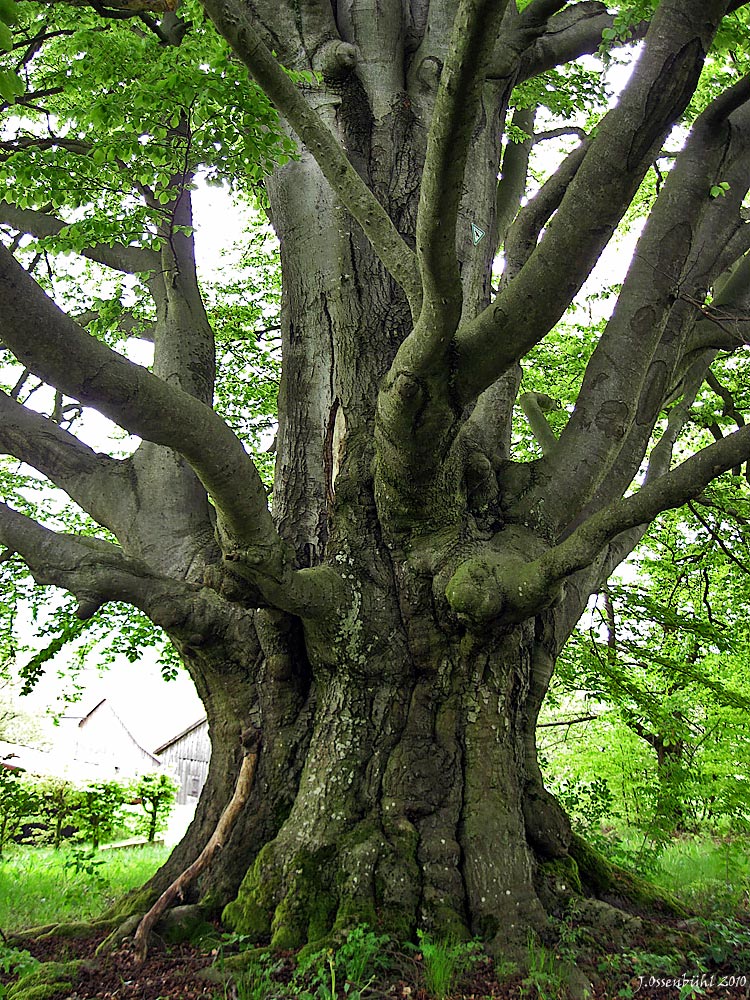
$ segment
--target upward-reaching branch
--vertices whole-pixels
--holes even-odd
[[[445,352],[461,316],[462,298],[461,280],[456,252],[456,226],[466,162],[488,64],[508,0],[461,0],[456,13],[448,55],[440,79],[428,140],[422,179],[416,230],[417,252],[424,293],[423,313],[420,319],[420,339]]]
[[[655,357],[668,323],[678,321],[682,310],[691,318],[695,307],[680,299],[682,288],[689,297],[694,279],[690,273],[695,251],[706,257],[718,249],[704,243],[702,219],[712,213],[711,186],[717,176],[724,177],[731,166],[736,167],[737,188],[730,195],[737,211],[745,192],[750,134],[750,106],[733,114],[728,125],[726,115],[750,95],[750,77],[726,92],[700,116],[647,222],[614,312],[589,363],[573,415],[564,430],[552,461],[561,498],[560,511],[566,519],[591,498],[601,481],[606,478],[634,421],[644,427],[643,451],[652,426],[670,387],[672,375],[679,358],[680,340],[672,344],[671,356]],[[724,201],[715,207],[720,211],[726,206]]]
[[[461,400],[467,403],[539,342],[560,318],[593,267],[635,193],[654,155],[674,122],[681,116],[692,94],[714,34],[726,9],[726,0],[663,0],[655,13],[638,64],[617,105],[605,117],[561,203],[555,217],[519,274],[473,322],[466,324],[457,336],[458,368],[456,388]]]
[[[265,491],[253,463],[232,431],[209,407],[182,390],[169,385],[90,336],[55,305],[6,249],[0,246],[0,338],[28,369],[74,398],[97,409],[134,434],[179,451],[190,462],[217,505],[223,532],[236,545],[256,547],[278,559],[280,542],[268,510]]]
[[[595,53],[602,44],[603,31],[613,26],[615,17],[600,0],[578,0],[550,18],[547,31],[536,40],[524,53],[519,66],[519,80],[524,80],[571,61],[583,55]],[[644,21],[633,27],[629,41],[633,41],[643,37],[648,27],[648,22]]]
[[[517,214],[526,190],[530,155],[533,144],[533,136],[536,108],[515,109],[512,120],[513,127],[524,132],[527,137],[521,142],[509,141],[504,152],[496,200],[496,226],[498,234],[499,245],[504,244],[507,233]]]
[[[321,582],[315,570],[295,571],[292,552],[277,533],[268,507],[265,489],[253,462],[232,430],[207,404],[132,363],[89,335],[55,305],[6,249],[0,245],[0,339],[27,368],[71,397],[94,407],[132,433],[180,453],[186,458],[216,505],[218,535],[226,557],[240,573],[251,578],[271,604],[308,618],[322,613],[338,600],[338,576],[331,569]]]
[[[396,229],[389,216],[351,164],[342,146],[319,115],[310,105],[262,40],[246,6],[238,0],[207,0],[205,6],[216,26],[239,55],[253,76],[308,149],[337,196],[362,228],[382,262],[407,294],[414,317],[420,313],[422,292],[415,256]],[[353,46],[340,43],[339,56],[351,69],[356,61],[356,51]]]

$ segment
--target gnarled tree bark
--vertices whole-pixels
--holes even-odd
[[[564,813],[544,788],[536,757],[535,726],[557,655],[592,593],[659,511],[682,503],[750,454],[750,429],[740,429],[670,471],[671,452],[714,347],[725,345],[727,333],[698,295],[727,269],[725,227],[739,234],[750,158],[746,80],[716,99],[700,119],[659,198],[613,319],[602,336],[573,415],[560,439],[545,435],[545,457],[532,463],[511,459],[510,424],[522,357],[554,327],[592,269],[666,137],[689,103],[716,30],[730,6],[726,0],[662,0],[649,27],[638,64],[616,107],[513,222],[498,193],[502,132],[515,84],[557,62],[595,49],[612,17],[601,3],[444,3],[205,0],[208,14],[281,111],[300,154],[267,178],[270,213],[281,243],[283,369],[273,511],[250,458],[230,428],[211,409],[214,367],[211,329],[200,297],[191,238],[164,234],[159,259],[145,262],[156,308],[154,372],[146,372],[97,341],[52,303],[6,248],[0,248],[0,339],[28,370],[144,438],[132,459],[104,459],[9,397],[1,397],[0,447],[39,469],[114,534],[118,545],[57,535],[7,506],[0,507],[0,543],[20,554],[40,581],[66,587],[79,597],[84,616],[112,598],[130,601],[168,631],[206,704],[213,749],[209,779],[189,833],[146,890],[157,894],[196,859],[232,793],[241,760],[239,735],[251,725],[264,735],[248,803],[196,895],[234,929],[287,949],[322,940],[334,930],[362,920],[408,938],[422,925],[439,934],[480,934],[497,950],[516,948],[546,917],[536,881],[541,862],[568,857],[572,834]],[[672,409],[643,488],[624,499],[675,384],[683,380],[686,405]],[[721,307],[735,317],[747,301],[744,264],[723,289]],[[55,231],[56,221],[6,209],[0,220],[22,232]],[[509,251],[507,274],[493,299],[490,271],[500,238]],[[724,197],[710,200],[707,184],[720,167],[734,178]],[[189,191],[183,183],[170,223],[189,224]],[[91,248],[103,265],[141,267],[124,254]],[[319,76],[296,82],[281,67]]]

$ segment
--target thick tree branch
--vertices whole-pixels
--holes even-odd
[[[617,105],[603,119],[581,165],[564,196],[552,224],[520,272],[487,309],[457,334],[457,368],[456,389],[461,401],[467,403],[540,340],[555,325],[587,277],[630,202],[669,129],[685,109],[699,77],[705,56],[726,7],[725,0],[679,2],[664,0],[654,16],[639,62]]]
[[[318,114],[310,105],[262,40],[244,5],[237,0],[207,0],[205,6],[214,23],[243,61],[253,76],[311,153],[335,193],[361,227],[385,266],[406,292],[414,317],[419,315],[422,293],[415,255],[404,241],[384,209],[351,164],[342,146]],[[356,60],[356,49],[342,44],[339,55],[352,66]]]
[[[662,511],[675,508],[697,497],[713,479],[750,457],[750,427],[745,427],[711,445],[629,497],[617,501],[590,517],[563,541],[533,561],[490,551],[461,563],[446,588],[446,597],[455,612],[480,625],[499,617],[506,623],[520,622],[550,605],[559,597],[562,586],[567,578],[593,564],[607,544],[623,532],[649,523]]]
[[[293,589],[295,609],[304,605],[310,615],[320,611],[320,600],[328,600],[329,590],[319,595],[312,570],[302,577],[293,569],[291,553],[276,531],[268,507],[265,489],[251,459],[234,433],[208,405],[134,364],[90,336],[56,306],[5,248],[0,246],[0,338],[26,367],[70,396],[99,410],[132,433],[183,454],[217,505],[218,532],[226,557],[246,568],[261,589],[267,584],[271,602],[283,607],[285,588]]]
[[[575,176],[583,161],[588,148],[588,140],[577,147],[568,154],[555,172],[519,212],[507,233],[504,250],[505,264],[502,283],[506,284],[517,275],[537,245],[541,232],[559,206],[569,185]]]
[[[713,209],[710,187],[740,150],[743,169],[750,135],[750,112],[742,110],[728,125],[722,113],[750,95],[750,78],[725,93],[699,118],[648,219],[613,314],[588,365],[575,408],[552,458],[560,500],[566,518],[588,502],[610,472],[634,421],[645,429],[644,448],[657,414],[668,394],[679,355],[680,340],[672,346],[672,357],[656,357],[668,329],[671,337],[687,322],[692,323],[692,309],[687,303],[679,301],[684,282],[689,281],[687,295],[692,288],[693,253],[706,250],[700,243],[704,219]],[[730,192],[737,205],[745,191]]]
[[[41,151],[55,149],[62,149],[80,156],[89,156],[92,151],[91,143],[78,139],[74,139],[52,135],[46,136],[23,135],[16,137],[12,140],[0,141],[0,159],[6,159],[21,150],[36,149]]]
[[[560,403],[544,393],[532,392],[525,392],[519,398],[519,403],[528,421],[535,439],[540,446],[544,455],[550,455],[557,445],[557,440],[545,417],[545,413],[560,409]]]
[[[613,27],[615,17],[607,9],[606,4],[595,0],[582,0],[550,18],[546,30],[524,53],[519,66],[519,82],[530,78],[586,55],[594,54],[602,46],[603,30]],[[648,22],[644,21],[633,28],[628,44],[644,37],[648,28]]]
[[[107,267],[130,274],[140,273],[155,270],[159,265],[159,257],[157,253],[147,249],[122,245],[113,246],[101,244],[81,250],[82,255]],[[0,202],[0,225],[6,225],[18,231],[41,239],[58,235],[65,229],[67,224],[61,220],[47,213],[26,209],[22,209],[5,202]]]
[[[750,343],[750,253],[746,253],[733,269],[728,280],[724,283],[711,305],[694,304],[702,314],[695,326],[686,345],[686,354],[709,349],[735,350],[740,346]]]
[[[128,486],[124,463],[102,454],[98,454],[51,420],[23,406],[4,393],[0,391],[0,451],[13,456],[36,469],[64,491],[99,523],[116,533],[119,519],[130,512],[133,502]]]
[[[424,293],[423,311],[413,337],[419,338],[421,348],[444,356],[461,315],[462,287],[456,252],[456,226],[468,151],[478,109],[488,60],[498,34],[507,3],[496,0],[461,0],[456,12],[448,55],[441,75],[432,118],[422,179],[416,229],[417,254]]]
[[[54,532],[0,502],[0,544],[22,556],[38,584],[62,587],[72,593],[79,602],[77,614],[83,620],[90,618],[107,601],[124,601],[152,614],[155,601],[163,600],[165,592],[188,593],[186,586],[160,577],[139,561],[127,558],[119,547],[99,539],[79,537]]]
[[[498,245],[504,245],[508,230],[517,214],[526,188],[530,155],[533,144],[533,134],[536,108],[522,108],[514,111],[512,122],[514,128],[524,132],[529,137],[520,142],[508,141],[504,153],[496,200],[496,226],[498,234]]]

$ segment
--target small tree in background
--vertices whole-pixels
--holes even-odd
[[[37,779],[36,786],[39,814],[46,831],[45,842],[51,843],[55,850],[59,849],[66,834],[66,828],[72,825],[77,804],[78,793],[73,785],[68,781],[54,777]]]
[[[134,791],[139,800],[145,815],[139,815],[136,824],[136,831],[146,836],[149,842],[153,842],[157,833],[164,830],[176,799],[178,786],[172,777],[166,774],[148,773],[140,777],[134,785]]]
[[[12,770],[0,765],[0,858],[5,847],[16,834],[23,820],[36,810],[36,796],[33,789],[21,771]]]
[[[91,783],[78,792],[76,805],[73,814],[73,822],[78,826],[81,839],[88,840],[94,850],[98,848],[103,839],[111,835],[122,820],[122,808],[126,797],[124,787],[115,781]]]

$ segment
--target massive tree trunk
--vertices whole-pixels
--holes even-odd
[[[293,669],[311,678],[310,699],[293,735],[280,733],[266,710],[258,719],[265,755],[276,754],[279,742],[305,747],[304,761],[278,763],[287,809],[279,829],[247,829],[249,857],[258,856],[223,918],[236,929],[283,947],[297,947],[360,920],[410,938],[418,925],[440,933],[479,933],[488,938],[525,940],[529,924],[539,927],[544,918],[531,881],[533,865],[524,817],[529,739],[538,709],[529,705],[532,663],[540,642],[533,622],[474,635],[459,622],[427,572],[409,565],[402,536],[381,523],[375,498],[373,430],[378,389],[411,325],[408,303],[359,230],[338,203],[309,153],[270,179],[271,217],[281,242],[284,297],[283,315],[284,359],[274,510],[282,534],[293,543],[298,566],[333,565],[350,584],[346,606],[331,620],[304,624],[304,642]],[[406,92],[397,92],[375,120],[364,90],[351,82],[334,87],[326,118],[402,232],[414,232],[425,136]],[[488,302],[499,139],[504,89],[491,85],[474,134],[474,156],[487,162],[470,177],[464,201],[472,206],[459,237],[466,283],[464,308],[474,314]],[[445,491],[443,516],[450,525],[464,489],[460,479]],[[537,844],[549,843],[546,812],[531,808],[526,811],[543,828],[530,831]],[[565,850],[565,821],[556,812],[550,824],[557,851]],[[474,248],[471,224],[475,219],[491,236]],[[274,783],[270,778],[250,811],[264,807]],[[422,557],[446,559],[439,545]]]
[[[211,769],[193,826],[153,885],[161,886],[185,866],[207,838],[231,792],[241,757],[241,732],[251,725],[261,732],[262,748],[252,796],[226,849],[199,889],[204,904],[215,911],[230,899],[223,920],[235,930],[283,948],[298,947],[358,921],[385,928],[407,940],[421,926],[441,935],[477,933],[498,947],[522,944],[530,927],[541,929],[545,916],[533,885],[537,862],[566,854],[570,831],[562,811],[541,787],[532,739],[540,698],[550,674],[538,667],[554,660],[550,616],[476,637],[449,622],[447,610],[416,575],[403,569],[377,538],[355,534],[340,557],[355,584],[350,614],[299,637],[290,623],[258,621],[265,649],[256,648],[253,628],[231,646],[210,643],[210,652],[184,651],[208,711],[213,749]]]
[[[39,581],[69,587],[86,618],[107,600],[130,600],[174,640],[206,706],[214,752],[193,826],[148,891],[160,889],[198,855],[231,794],[248,728],[261,744],[252,793],[228,843],[195,894],[235,929],[285,948],[322,940],[334,929],[362,920],[405,937],[423,925],[440,934],[479,934],[497,949],[513,948],[546,919],[537,880],[541,861],[566,857],[572,839],[567,819],[541,783],[534,730],[558,652],[592,593],[660,510],[679,505],[750,452],[750,429],[743,428],[670,471],[671,452],[717,346],[735,345],[744,327],[695,305],[748,246],[740,210],[748,185],[750,119],[744,81],[708,105],[658,198],[615,312],[590,361],[575,410],[558,441],[545,424],[540,393],[523,397],[544,456],[527,462],[511,451],[511,420],[523,356],[554,327],[587,277],[696,86],[711,40],[730,4],[721,0],[663,0],[653,18],[637,70],[617,104],[532,201],[521,208],[517,161],[528,152],[500,149],[509,102],[517,82],[598,46],[612,19],[599,4],[534,1],[524,7],[488,0],[401,4],[206,0],[205,9],[282,113],[300,154],[267,179],[270,214],[281,244],[283,369],[272,511],[255,467],[232,430],[210,408],[214,371],[212,336],[198,287],[189,224],[189,174],[177,178],[159,251],[94,247],[107,266],[147,273],[157,309],[154,374],[129,364],[58,310],[4,246],[0,251],[0,338],[26,368],[145,439],[132,458],[119,462],[97,455],[44,417],[0,394],[3,450],[35,466],[116,537],[118,545],[58,535],[8,506],[0,505],[0,542],[23,557]],[[45,235],[63,224],[44,213],[1,206],[0,220],[20,231]],[[744,310],[749,284],[743,262],[712,302]],[[624,498],[657,431],[644,486]],[[499,290],[490,285],[499,240],[504,240],[505,269]],[[729,185],[720,198],[706,197],[718,176]]]

